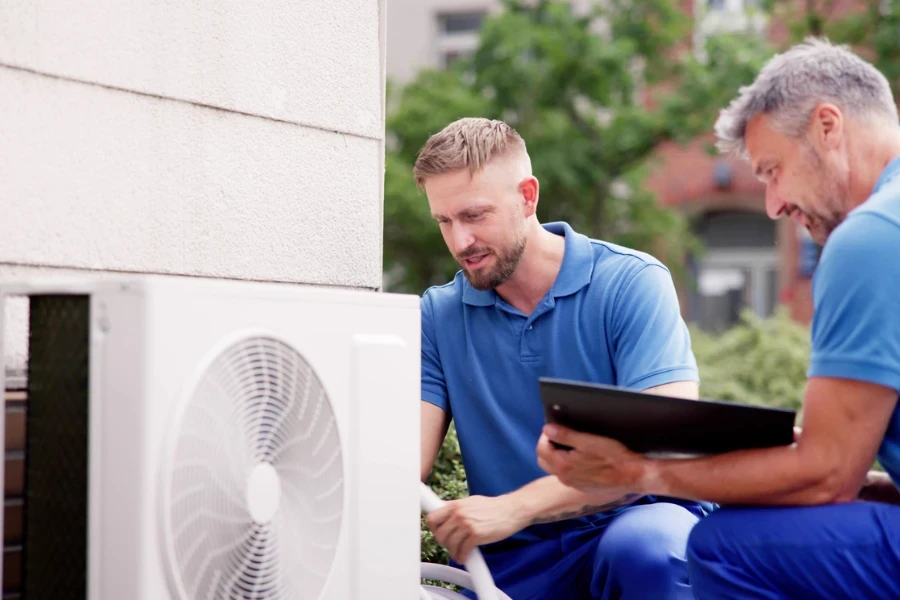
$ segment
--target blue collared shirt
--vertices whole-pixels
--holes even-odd
[[[825,245],[813,281],[814,315],[812,325],[812,347],[808,375],[856,379],[883,385],[900,392],[900,156],[884,169],[869,199],[856,209],[833,231]],[[893,413],[878,453],[879,460],[894,481],[900,483],[900,406]]]
[[[546,230],[565,237],[564,259],[555,283],[531,315],[527,316],[491,291],[480,291],[470,286],[461,271],[446,285],[429,288],[422,297],[422,399],[448,411],[455,421],[470,494],[493,496],[505,494],[547,474],[537,466],[536,445],[544,423],[537,378],[545,376],[609,384],[640,390],[675,381],[698,381],[698,370],[669,270],[650,255],[593,239],[573,231],[567,223],[544,224]]]

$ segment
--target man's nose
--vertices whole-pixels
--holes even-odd
[[[474,237],[469,229],[463,225],[455,224],[453,228],[453,241],[455,248],[455,252],[459,253],[467,249],[474,241]]]
[[[779,199],[779,195],[774,190],[772,186],[767,185],[765,199],[766,210],[769,217],[774,220],[778,219],[786,211],[786,203]]]

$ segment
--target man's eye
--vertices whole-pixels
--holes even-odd
[[[468,217],[469,220],[477,220],[481,218],[483,214],[484,213],[477,213],[473,214],[470,214]]]

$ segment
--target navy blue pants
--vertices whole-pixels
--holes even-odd
[[[507,551],[482,551],[496,584],[513,600],[693,600],[686,569],[686,545],[691,529],[705,512],[699,505],[688,503],[684,505],[660,501],[655,503],[633,505],[606,521],[577,530],[561,533],[559,538],[533,542]]]
[[[695,596],[698,600],[717,599],[864,599],[871,600],[900,598],[900,506],[862,502],[811,507],[740,507],[721,508],[699,522],[690,535],[688,546],[688,571]]]

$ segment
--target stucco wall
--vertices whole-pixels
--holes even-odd
[[[384,100],[385,0],[274,0],[263,3],[223,0],[109,2],[105,0],[0,1],[0,278],[71,269],[163,273],[377,289],[381,286]],[[7,318],[7,330],[21,331],[19,309]]]

